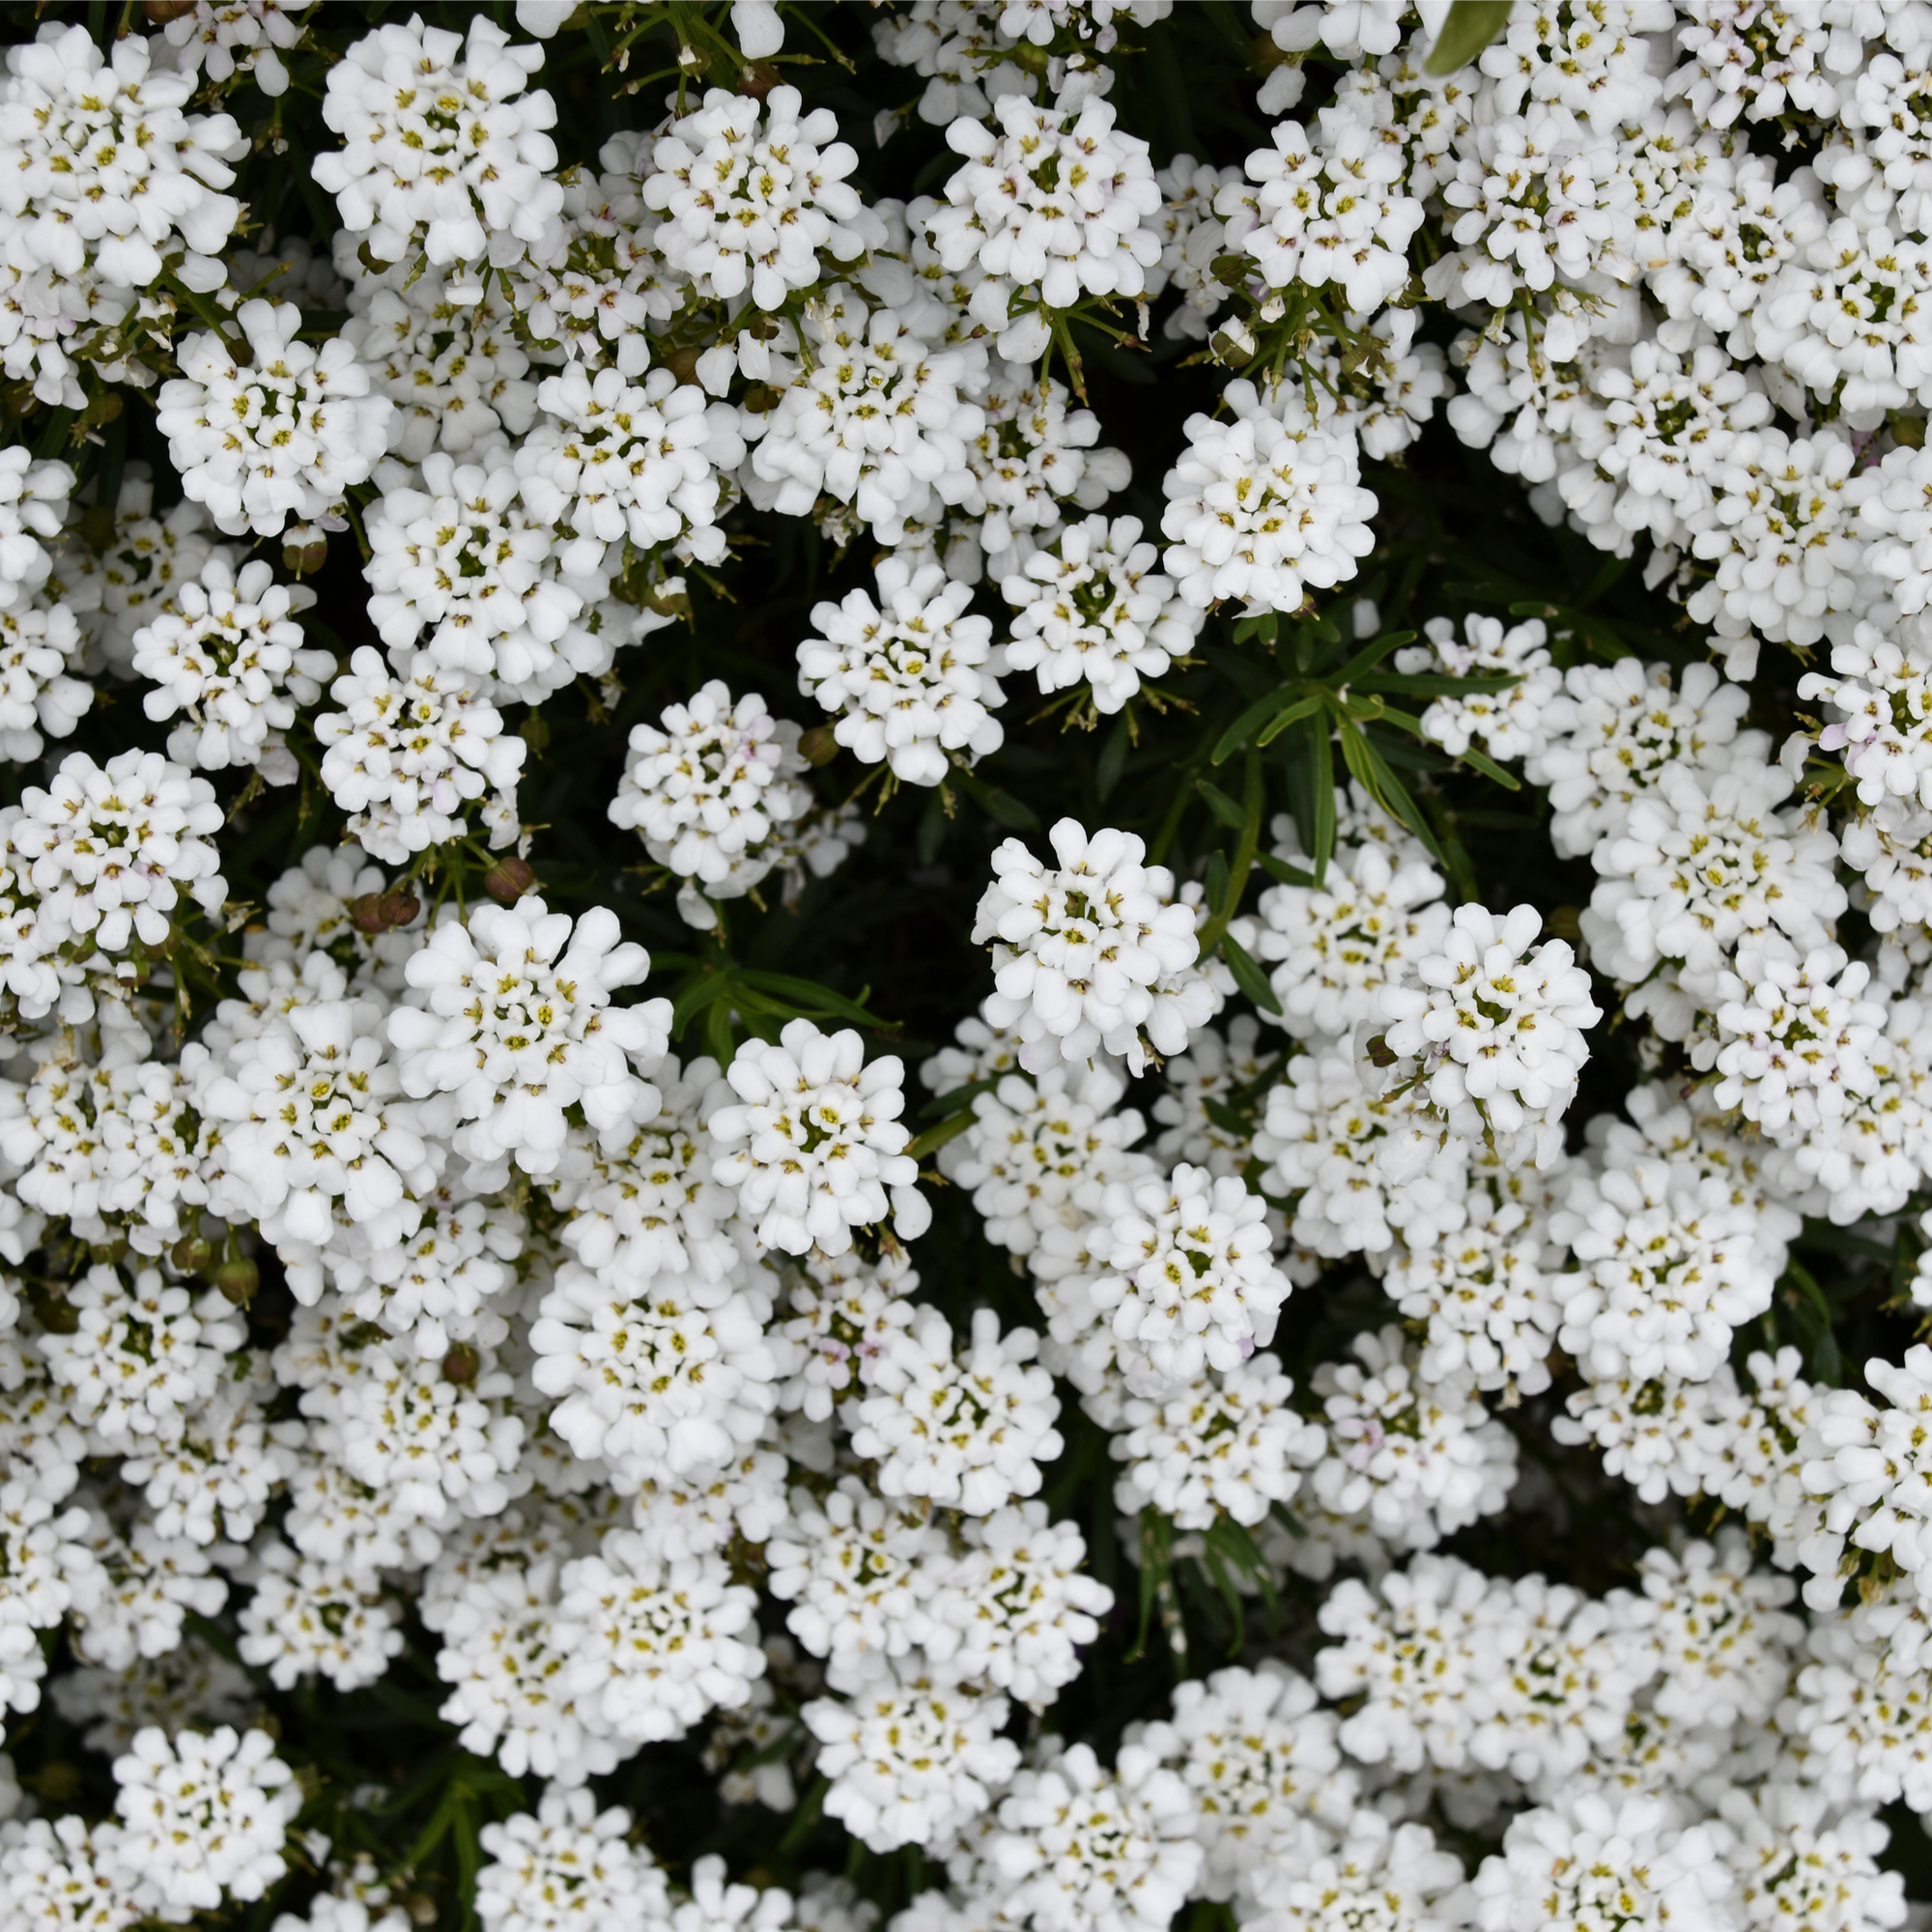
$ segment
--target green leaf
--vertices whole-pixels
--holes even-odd
[[[869,1011],[864,1003],[870,989],[865,989],[857,1003],[815,981],[785,975],[741,968],[736,976],[746,984],[787,1004],[793,1010],[812,1016],[827,1015],[841,1017],[871,1029],[894,1024]]]
[[[1246,815],[1240,804],[1224,791],[1206,781],[1197,781],[1198,791],[1213,814],[1221,823],[1237,832],[1246,826]]]
[[[962,788],[986,813],[996,824],[1012,831],[1033,831],[1038,828],[1039,820],[1031,809],[1010,794],[966,771],[956,771],[953,775]]]
[[[1322,708],[1323,700],[1320,695],[1303,698],[1269,722],[1256,741],[1261,748],[1270,744],[1286,730],[1303,718],[1316,714]]]
[[[1511,9],[1509,0],[1456,0],[1424,64],[1426,73],[1438,77],[1449,75],[1473,63],[1506,30]]]
[[[1376,638],[1355,654],[1329,681],[1339,689],[1350,686],[1355,679],[1368,673],[1381,659],[1400,646],[1411,642],[1417,635],[1414,631],[1393,631]]]
[[[980,1094],[993,1091],[1005,1075],[991,1074],[934,1097],[922,1108],[918,1117],[922,1120],[943,1120],[969,1109]]]
[[[1219,913],[1224,909],[1230,881],[1230,871],[1226,855],[1217,848],[1209,857],[1205,883],[1207,903],[1211,913]]]
[[[1278,1015],[1283,1011],[1280,1002],[1258,962],[1231,935],[1223,933],[1220,950],[1241,992],[1264,1010]]]
[[[1245,708],[1225,730],[1214,746],[1208,762],[1218,766],[1245,743],[1257,727],[1293,701],[1293,686],[1285,686],[1259,698]]]
[[[1311,724],[1314,757],[1315,811],[1313,864],[1315,881],[1319,885],[1323,881],[1327,865],[1333,854],[1336,835],[1336,810],[1332,742],[1326,715],[1315,719]]]
[[[1360,692],[1412,697],[1463,696],[1499,694],[1521,682],[1519,674],[1496,673],[1474,676],[1457,676],[1434,673],[1379,673],[1357,681],[1353,689]]]
[[[671,1031],[673,1038],[680,1038],[693,1018],[734,990],[735,969],[728,967],[721,971],[707,971],[681,990],[676,997],[672,1009]]]
[[[1476,751],[1471,747],[1460,754],[1462,760],[1477,771],[1512,791],[1520,791],[1521,781],[1483,753]]]
[[[1255,862],[1272,877],[1282,883],[1302,888],[1314,888],[1317,882],[1311,873],[1271,854],[1258,853]]]

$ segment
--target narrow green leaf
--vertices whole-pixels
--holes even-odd
[[[1460,754],[1463,761],[1508,790],[1519,791],[1522,788],[1520,780],[1486,755],[1471,747]]]
[[[1230,873],[1227,857],[1217,848],[1209,857],[1205,883],[1207,903],[1211,913],[1219,913],[1224,910],[1230,880]]]
[[[996,824],[1012,831],[1030,831],[1038,829],[1039,821],[1032,810],[1010,794],[966,771],[956,771],[953,775],[960,786],[986,813]]]
[[[1205,780],[1197,781],[1197,789],[1214,816],[1223,824],[1238,832],[1245,826],[1246,816],[1241,806],[1228,794]]]
[[[1257,853],[1256,863],[1272,877],[1282,883],[1303,888],[1313,888],[1317,882],[1311,873],[1271,854]]]
[[[1393,631],[1382,635],[1372,640],[1347,662],[1329,682],[1339,689],[1351,686],[1355,679],[1366,674],[1394,649],[1413,641],[1417,634],[1412,631]]]
[[[1310,696],[1300,700],[1271,720],[1257,739],[1258,746],[1264,748],[1301,719],[1317,713],[1323,706],[1321,696]]]
[[[728,968],[722,971],[707,972],[681,990],[674,1001],[671,1025],[672,1038],[680,1038],[693,1018],[733,990],[735,969]]]
[[[867,1009],[863,997],[856,1003],[818,982],[786,975],[741,969],[736,976],[746,984],[790,1004],[798,1010],[842,1017],[870,1028],[891,1024]]]
[[[1284,686],[1258,698],[1244,709],[1220,736],[1210,755],[1210,763],[1219,766],[1245,743],[1257,727],[1294,701],[1293,686]],[[1312,703],[1320,700],[1304,700]]]
[[[921,1110],[918,1118],[922,1120],[943,1120],[969,1109],[980,1094],[993,1091],[1005,1075],[993,1074],[947,1092],[928,1101]]]
[[[1511,9],[1509,0],[1456,0],[1425,61],[1425,72],[1437,77],[1447,76],[1473,63],[1506,30]]]
[[[1467,676],[1429,673],[1378,673],[1356,681],[1353,688],[1359,692],[1411,697],[1466,696],[1497,694],[1511,689],[1521,681],[1520,675],[1501,673]]]
[[[1279,1015],[1284,1011],[1267,978],[1257,961],[1229,934],[1223,933],[1220,950],[1241,992],[1264,1011]]]
[[[1336,835],[1336,809],[1332,745],[1328,722],[1325,714],[1311,721],[1314,756],[1315,810],[1313,864],[1315,882],[1319,885],[1324,881],[1326,867],[1333,854]]]

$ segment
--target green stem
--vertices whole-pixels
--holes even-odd
[[[1259,848],[1265,802],[1260,753],[1251,745],[1244,753],[1244,821],[1230,867],[1228,885],[1220,906],[1214,910],[1198,936],[1199,956],[1206,959],[1219,944],[1239,904]]]

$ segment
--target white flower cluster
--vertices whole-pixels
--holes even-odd
[[[908,0],[877,18],[797,8],[594,9],[532,0],[444,25],[279,0],[160,0],[123,18],[18,22],[0,92],[0,1932],[258,1918],[273,1932],[396,1932],[445,1910],[496,1932],[1848,1932],[1903,1927],[1932,1800],[1932,1350],[1910,1332],[1932,1265],[1932,11],[1919,0],[1579,0],[1494,9],[1254,0],[1246,27],[1160,0]],[[413,1815],[425,1681],[443,1745],[493,1764]],[[375,1702],[408,1744],[361,1788],[340,1774]],[[915,113],[938,160],[887,195]],[[846,1871],[769,1880],[846,1838]],[[643,853],[600,854],[585,799]],[[1166,151],[1192,120],[1216,157]]]

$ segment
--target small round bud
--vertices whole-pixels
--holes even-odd
[[[696,346],[687,346],[672,351],[661,358],[663,365],[671,372],[680,385],[689,386],[696,384],[698,381],[696,364],[703,350]]]
[[[741,94],[762,101],[782,79],[781,70],[769,60],[749,64],[741,69],[738,85]]]
[[[220,1262],[213,1269],[212,1275],[213,1284],[230,1303],[239,1307],[247,1307],[260,1287],[260,1269],[252,1259],[237,1256]]]
[[[59,1293],[50,1293],[34,1301],[34,1314],[41,1327],[49,1334],[67,1336],[76,1334],[79,1324],[78,1311]]]
[[[536,875],[532,867],[524,860],[514,854],[497,861],[483,879],[484,890],[494,898],[506,905],[512,905],[536,886]]]
[[[405,887],[395,887],[383,894],[378,900],[378,910],[385,929],[399,929],[410,924],[421,911],[421,900]]]
[[[197,1233],[185,1236],[175,1243],[171,1252],[171,1258],[176,1268],[186,1274],[198,1274],[207,1271],[213,1262],[214,1250],[213,1243],[203,1235]]]
[[[453,1384],[463,1385],[472,1382],[480,1371],[480,1357],[474,1349],[466,1344],[457,1344],[442,1358],[442,1372],[445,1378]]]
[[[798,743],[799,752],[812,767],[824,767],[835,759],[839,749],[833,728],[826,725],[815,725],[803,732]]]
[[[369,892],[351,900],[349,907],[351,923],[355,929],[363,935],[373,937],[387,929],[388,922],[383,906],[384,895]]]
[[[143,0],[143,12],[146,18],[152,25],[160,26],[192,14],[195,10],[196,0]]]

